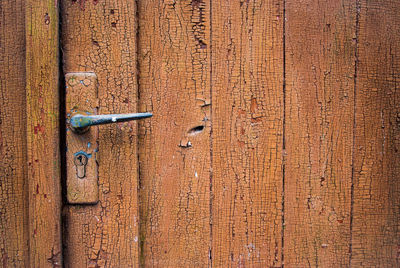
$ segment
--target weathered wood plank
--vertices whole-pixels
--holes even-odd
[[[285,166],[285,210],[284,257],[285,267],[342,267],[349,265],[350,232],[352,155],[353,141],[355,49],[356,26],[356,9],[354,1],[342,1],[286,1],[286,23],[285,27],[286,61],[286,110],[285,145],[286,149]]]
[[[210,171],[210,96],[209,39],[210,23],[209,18],[210,6],[209,1],[152,1],[138,1],[139,33],[140,106],[142,111],[149,110],[154,112],[153,119],[140,123],[139,157],[140,161],[140,202],[141,262],[142,266],[171,267],[204,267],[209,265],[210,215],[210,197],[209,193]]]
[[[26,24],[26,92],[27,136],[28,185],[29,199],[29,266],[34,267],[62,267],[61,229],[61,189],[60,174],[59,131],[59,81],[58,10],[57,1],[41,1],[27,0],[25,20]]]
[[[25,1],[6,0],[0,2],[0,122],[0,237],[0,267],[21,267],[28,266],[28,212],[26,148],[26,114],[25,69]]]
[[[358,2],[357,71],[355,98],[355,113],[354,178],[354,190],[352,236],[351,267],[400,267],[400,166],[400,65],[400,2],[383,0],[377,1],[367,1],[363,0]]]
[[[282,170],[283,122],[283,1],[270,0],[266,1],[212,1],[212,167],[212,264],[216,267],[277,267],[282,265]]]
[[[137,122],[132,121],[120,124],[105,125],[99,127],[99,145],[97,154],[99,178],[99,204],[92,206],[66,206],[65,211],[65,267],[138,267],[138,247],[139,243],[138,224],[139,219],[138,206]],[[97,74],[99,103],[98,114],[103,114],[137,112],[137,55],[136,38],[137,30],[135,1],[125,0],[112,1],[62,1],[62,37],[64,66],[64,73],[72,72],[92,71]]]

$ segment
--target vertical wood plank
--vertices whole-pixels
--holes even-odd
[[[99,178],[99,204],[91,206],[66,206],[65,211],[65,267],[138,267],[138,197],[137,190],[138,186],[137,143],[137,122],[133,121],[125,123],[99,126],[99,145],[97,154]],[[103,114],[137,112],[137,60],[136,35],[137,31],[136,16],[136,2],[127,0],[117,1],[62,1],[62,36],[64,68],[64,73],[75,72],[91,71],[97,74],[99,103],[98,114]]]
[[[28,265],[28,215],[27,182],[26,177],[27,173],[26,156],[26,105],[25,82],[25,1],[17,1],[8,0],[0,2],[0,120],[0,238],[0,266],[7,267],[22,267]]]
[[[139,27],[140,110],[151,110],[154,114],[151,120],[140,122],[140,206],[141,264],[145,267],[151,266],[160,267],[202,267],[209,266],[210,214],[210,197],[209,193],[210,171],[210,120],[209,57],[210,5],[209,1],[166,1],[138,1]]]
[[[355,48],[356,28],[356,9],[354,1],[292,1],[286,0],[286,25],[285,29],[286,39],[286,116],[285,143],[286,147],[285,170],[285,214],[284,251],[285,265],[289,267],[340,267],[349,265],[350,232],[352,155],[353,141]]]
[[[59,135],[59,71],[58,8],[57,1],[40,1],[28,0],[26,4],[26,85],[27,131],[28,188],[29,196],[29,261],[31,267],[62,267],[60,207],[61,208]]]
[[[243,267],[248,266],[277,267],[282,265],[282,192],[283,100],[283,1],[269,0],[267,1],[212,1],[212,8],[212,141],[212,264],[216,267]]]
[[[383,0],[377,1],[363,1],[358,1],[358,32],[357,75],[355,97],[355,127],[354,166],[354,191],[352,237],[352,254],[351,267],[400,267],[400,262],[400,182],[400,92],[399,88],[400,78],[400,16],[399,12],[400,2]]]

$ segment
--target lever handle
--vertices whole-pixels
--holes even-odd
[[[89,115],[77,114],[71,117],[69,121],[70,128],[77,133],[83,133],[88,130],[90,126],[113,123],[122,122],[141,119],[152,117],[152,113],[148,112],[144,113],[138,113],[120,114],[98,115]]]

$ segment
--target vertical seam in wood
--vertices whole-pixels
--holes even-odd
[[[64,72],[63,60],[64,56],[63,54],[61,37],[62,35],[62,15],[61,5],[58,5],[58,28],[59,38],[58,43],[59,49],[58,48],[59,57],[58,59],[59,69],[59,124],[60,128],[59,133],[59,139],[60,167],[60,174],[61,196],[61,206],[60,211],[61,215],[60,220],[61,242],[61,256],[64,261],[64,250],[66,247],[65,241],[66,233],[68,230],[64,224],[66,220],[64,216],[64,207],[66,204],[67,189],[66,184],[67,167],[66,166],[66,150],[65,152],[66,144],[66,120],[64,115],[66,114],[66,88]]]
[[[352,243],[353,235],[352,237],[353,225],[354,199],[354,174],[355,170],[354,169],[355,143],[356,121],[356,99],[357,83],[358,61],[359,63],[358,54],[359,31],[360,29],[360,15],[361,5],[360,0],[356,0],[356,10],[355,33],[355,43],[354,55],[355,59],[354,66],[354,75],[353,80],[354,78],[353,101],[353,137],[352,144],[353,142],[352,151],[352,157],[351,164],[352,168],[351,173],[351,193],[350,216],[350,231],[349,254],[349,267],[351,267],[352,257]]]
[[[25,86],[25,102],[26,108],[25,112],[27,117],[25,122],[26,124],[26,162],[27,170],[26,174],[27,182],[27,191],[26,196],[28,201],[27,204],[27,217],[28,221],[27,230],[28,237],[27,248],[27,255],[28,253],[27,260],[29,264],[31,261],[32,247],[30,242],[31,240],[31,218],[32,214],[30,210],[31,207],[30,202],[30,177],[29,162],[30,154],[29,156],[30,141],[28,135],[29,127],[29,123],[28,112],[30,107],[28,106],[30,101],[28,97],[28,86],[30,85],[30,81],[27,80],[31,78],[31,74],[28,70],[28,62],[30,59],[28,53],[28,37],[32,36],[32,17],[33,9],[31,4],[26,0],[25,13]],[[28,12],[30,13],[28,17]]]
[[[286,0],[283,0],[283,34],[282,39],[283,55],[282,53],[283,61],[283,89],[282,87],[283,93],[283,112],[282,135],[282,202],[282,214],[281,225],[282,223],[281,230],[281,258],[282,268],[284,267],[284,243],[285,239],[284,235],[285,229],[285,164],[286,158],[285,154],[286,144],[285,140],[286,136],[286,78]]]
[[[209,166],[210,164],[209,191],[209,211],[210,217],[209,222],[210,230],[209,253],[209,267],[212,267],[212,248],[213,240],[212,242],[213,232],[213,213],[212,215],[213,207],[213,150],[213,112],[212,114],[213,108],[213,71],[212,73],[213,68],[212,55],[213,57],[212,34],[212,18],[213,20],[212,13],[212,0],[211,0],[209,5],[210,9],[209,13],[210,27],[209,33],[210,31],[209,38],[210,38],[209,45],[210,52],[209,56],[210,76],[210,102],[211,104],[209,118],[210,116],[210,136],[209,138],[210,142],[209,146],[210,150],[210,159]]]
[[[138,199],[137,197],[138,207],[138,241],[139,245],[138,250],[138,257],[139,259],[137,263],[139,267],[145,267],[145,262],[144,249],[143,251],[144,244],[142,232],[144,232],[141,221],[141,211],[140,207],[141,193],[142,185],[141,176],[140,153],[140,141],[139,137],[140,133],[139,129],[140,127],[140,122],[138,122],[137,127],[137,136],[138,134],[137,143],[137,181],[138,179],[137,186],[137,191]],[[139,56],[140,46],[139,35],[140,37],[139,30],[140,32],[139,25],[139,7],[138,0],[135,0],[136,10],[135,16],[136,26],[136,52],[137,56],[136,61],[137,88],[137,110],[138,112],[141,105],[140,94],[141,89],[139,81],[140,77],[140,61]]]
[[[136,256],[138,256],[138,260],[136,262],[137,267],[141,267],[142,265],[141,261],[144,260],[144,256],[142,256],[143,252],[142,247],[143,243],[142,242],[141,228],[140,197],[141,182],[140,159],[140,150],[139,145],[140,147],[139,137],[140,133],[139,129],[140,125],[138,122],[136,125],[136,136],[137,134],[136,143],[136,151],[137,169],[136,173],[137,181],[137,187],[136,191],[137,199],[136,197],[137,207],[137,218],[138,216],[137,222],[138,226],[137,228],[138,240],[138,244]],[[140,112],[140,105],[141,107],[140,98],[140,85],[139,81],[140,77],[139,66],[139,13],[138,0],[134,0],[135,9],[135,13],[134,24],[135,22],[136,49],[135,54],[136,52],[136,94],[137,98],[136,105],[136,112]]]

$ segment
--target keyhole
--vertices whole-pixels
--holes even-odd
[[[82,179],[83,178],[86,176],[86,167],[88,160],[87,156],[81,153],[80,153],[76,155],[74,159],[74,165],[75,163],[77,177]]]
[[[80,155],[78,156],[78,160],[80,164],[80,165],[84,165],[83,160],[84,162],[83,158],[84,160],[84,156]]]

